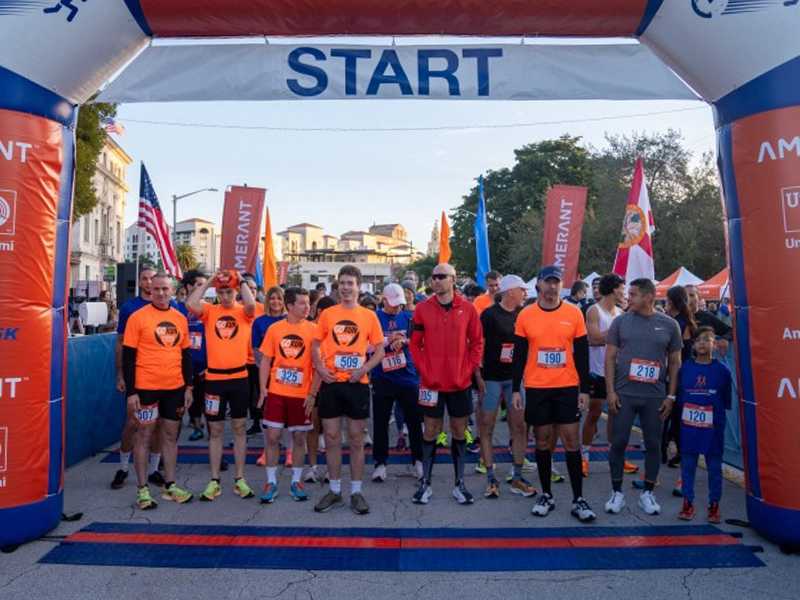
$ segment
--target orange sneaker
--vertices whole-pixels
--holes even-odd
[[[624,464],[624,473],[627,474],[634,474],[638,472],[640,467],[625,460]]]
[[[259,466],[266,466],[266,451],[264,451],[259,457],[256,461],[256,465]]]
[[[582,459],[582,473],[583,477],[588,477],[588,473],[589,461],[584,459],[583,461]]]

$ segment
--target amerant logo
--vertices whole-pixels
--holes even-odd
[[[0,189],[0,236],[15,236],[16,207],[16,192],[12,190]]]
[[[170,322],[160,322],[155,329],[155,338],[160,345],[166,347],[174,347],[179,343],[181,338],[179,330],[177,326]]]
[[[228,316],[221,316],[215,324],[215,332],[218,338],[225,340],[231,340],[237,336],[239,328],[238,323],[234,317]]]
[[[798,4],[800,0],[692,0],[692,8],[696,15],[703,18],[710,19],[715,17],[739,14],[744,14],[763,11],[779,7],[790,7]]]
[[[282,339],[279,345],[280,353],[284,358],[292,360],[301,358],[305,354],[306,346],[304,340],[299,336],[295,334],[289,334]]]
[[[352,346],[357,342],[360,336],[358,325],[350,320],[343,320],[334,325],[332,333],[334,341],[338,346]]]
[[[17,397],[18,385],[23,381],[23,377],[7,377],[3,378],[0,378],[0,399],[14,399]]]

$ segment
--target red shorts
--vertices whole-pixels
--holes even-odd
[[[266,401],[266,405],[264,413],[263,421],[268,427],[279,428],[287,427],[291,431],[311,431],[313,424],[310,416],[306,416],[304,408],[304,403],[305,399],[285,396],[276,394],[269,392]]]

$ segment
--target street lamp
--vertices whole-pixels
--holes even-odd
[[[454,208],[449,209],[450,211],[459,212],[464,212],[477,218],[477,214],[474,212],[460,207],[456,207]]]
[[[173,243],[177,246],[177,226],[176,228],[177,201],[184,198],[206,191],[216,192],[219,190],[215,188],[202,188],[185,194],[172,196],[173,208]]]

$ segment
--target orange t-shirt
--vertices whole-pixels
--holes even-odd
[[[383,331],[375,312],[360,306],[350,309],[337,305],[325,310],[319,320],[315,338],[321,342],[320,347],[321,355],[326,367],[334,376],[338,382],[347,382],[351,372],[365,364],[368,343],[377,348],[384,343]],[[360,382],[365,384],[369,382],[366,373]]]
[[[238,379],[247,376],[246,366],[248,357],[248,348],[252,351],[251,346],[251,329],[254,317],[248,317],[243,306],[238,304],[231,308],[226,308],[221,305],[211,305],[205,304],[201,320],[205,325],[205,333],[208,367],[206,377],[208,381]],[[240,369],[230,373],[214,373],[213,370],[233,370]]]
[[[544,310],[536,303],[522,310],[516,320],[515,335],[528,339],[528,356],[524,374],[524,386],[530,388],[554,388],[578,386],[580,382],[573,355],[573,344],[575,339],[587,335],[585,323],[579,307],[562,301],[558,308],[551,310]]]
[[[283,396],[299,398],[306,398],[310,391],[314,372],[311,348],[317,326],[307,320],[293,325],[286,319],[273,324],[268,330],[265,339],[259,349],[264,355],[272,360],[270,373],[269,392]]]
[[[161,310],[150,304],[132,314],[127,323],[123,340],[123,345],[137,350],[136,359],[135,384],[137,389],[148,390],[173,390],[184,386],[182,370],[182,350],[190,347],[190,341],[187,320],[179,311],[171,307],[166,310]]]
[[[487,293],[482,295],[475,298],[473,305],[478,313],[480,315],[484,310],[488,308],[494,304],[494,296]]]

